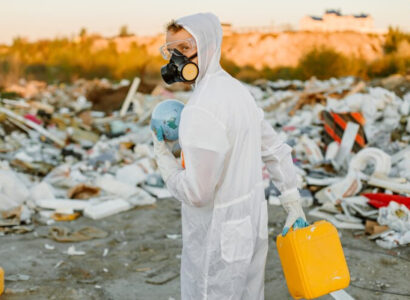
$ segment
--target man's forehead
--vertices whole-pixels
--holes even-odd
[[[190,33],[184,29],[178,30],[180,31],[175,32],[171,30],[167,31],[166,38],[166,43],[187,39],[193,36]]]

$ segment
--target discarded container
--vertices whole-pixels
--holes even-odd
[[[0,294],[1,296],[4,290],[4,272],[2,268],[0,266]]]
[[[292,297],[296,299],[312,299],[347,287],[350,282],[350,276],[337,230],[333,225],[326,221],[319,221],[307,227],[299,229],[295,231],[291,230],[285,237],[278,235],[276,244],[289,291]]]

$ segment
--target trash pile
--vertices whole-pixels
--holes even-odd
[[[172,98],[186,103],[191,92],[168,90],[159,84],[149,92],[142,92],[140,78],[135,78],[132,83],[125,79],[116,84],[103,80],[78,80],[71,85],[48,85],[25,81],[13,87],[13,91],[25,97],[15,99],[1,98],[0,108],[0,234],[31,232],[37,223],[50,225],[50,236],[56,240],[89,239],[104,236],[97,228],[87,227],[77,232],[51,226],[56,222],[73,220],[82,216],[97,220],[140,206],[155,204],[156,200],[170,197],[158,172],[153,155],[149,122],[154,106],[162,100]],[[293,147],[303,205],[310,208],[308,215],[332,222],[336,227],[355,230],[355,234],[366,233],[380,246],[389,249],[410,243],[410,92],[401,90],[400,97],[392,91],[350,77],[321,81],[314,79],[307,81],[275,81],[259,80],[247,86],[265,113],[265,117],[276,130],[281,138]],[[264,170],[266,182],[266,196],[270,204],[279,205],[279,193]]]
[[[381,247],[389,249],[410,243],[410,104],[410,92],[405,93],[401,99],[393,92],[383,88],[367,86],[365,82],[348,77],[321,81],[313,79],[305,82],[298,81],[256,82],[256,86],[248,86],[261,107],[265,110],[265,118],[269,120],[282,139],[294,148],[294,160],[299,176],[299,187],[305,207],[312,207],[307,215],[330,221],[338,228],[351,229],[356,230],[355,234],[366,233]],[[269,198],[269,203],[279,205],[279,192],[273,185],[269,185],[265,193]]]
[[[58,221],[71,221],[83,216],[93,219],[99,219],[131,209],[137,206],[154,205],[157,199],[170,197],[158,172],[152,152],[150,129],[148,125],[151,113],[156,103],[171,97],[187,101],[189,94],[183,92],[171,93],[158,85],[148,96],[137,91],[140,81],[138,77],[130,84],[126,79],[115,85],[105,80],[79,80],[72,85],[44,85],[28,82],[12,88],[27,98],[10,99],[1,98],[0,110],[0,235],[11,233],[25,233],[33,230],[35,224],[43,224],[50,225],[49,237],[57,241],[83,240],[105,236],[98,228],[87,227],[73,234],[63,227],[50,226]],[[110,95],[126,87],[128,91],[125,98],[121,99],[120,109],[108,114],[103,111],[93,110],[93,103],[87,99],[87,95],[95,94],[102,90],[109,91]]]

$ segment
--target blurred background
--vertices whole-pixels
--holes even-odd
[[[158,48],[164,41],[164,28],[166,23],[181,16],[202,11],[210,11],[218,15],[223,24],[224,36],[222,55],[222,65],[230,74],[248,83],[260,78],[273,79],[308,79],[313,76],[320,79],[350,75],[370,79],[398,73],[404,75],[410,71],[410,22],[408,16],[410,5],[409,0],[375,1],[368,0],[298,1],[294,0],[286,1],[206,1],[133,1],[91,0],[87,1],[17,0],[0,3],[0,90],[4,91],[21,79],[44,81],[48,83],[72,82],[79,78],[106,78],[114,81],[139,76],[145,84],[154,85],[160,81],[159,68],[167,62],[160,57]]]
[[[177,99],[186,104],[192,94],[190,87],[182,84],[166,86],[160,76],[160,68],[167,63],[160,55],[159,48],[165,41],[165,27],[168,22],[188,14],[211,11],[219,17],[223,26],[222,66],[231,74],[243,82],[264,112],[264,117],[293,149],[293,160],[297,167],[298,185],[308,221],[326,219],[337,226],[351,275],[351,284],[345,291],[356,299],[410,299],[409,273],[410,265],[410,94],[410,0],[285,0],[206,0],[143,1],[127,0],[35,0],[2,0],[0,4],[0,298],[5,300],[28,299],[180,299],[179,273],[182,244],[180,212],[180,201],[170,201],[171,196],[160,176],[153,154],[150,120],[155,106],[166,99]],[[275,237],[283,230],[286,212],[279,207],[279,193],[265,168],[263,172],[265,196],[269,204],[269,247],[265,280],[265,299],[290,299],[275,245]],[[326,295],[321,300],[353,298]],[[172,147],[177,157],[180,149]]]

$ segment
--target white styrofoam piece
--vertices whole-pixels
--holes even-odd
[[[98,205],[88,206],[84,211],[84,215],[94,220],[99,219],[122,212],[128,210],[132,207],[130,203],[122,199],[113,199],[115,200],[110,200],[97,204]]]
[[[41,208],[58,210],[67,209],[79,210],[83,210],[86,208],[90,205],[88,201],[86,200],[81,200],[61,199],[44,199],[40,200],[36,201],[37,206],[41,207]]]
[[[339,290],[329,294],[336,300],[356,300],[351,296],[344,290]]]
[[[311,216],[326,220],[332,223],[335,227],[343,229],[356,229],[360,230],[365,228],[363,224],[344,222],[337,220],[333,215],[319,211],[319,207],[312,210],[308,213]]]

